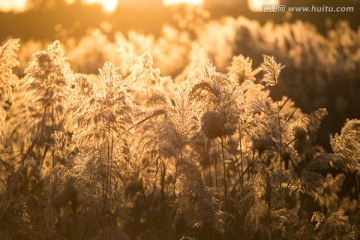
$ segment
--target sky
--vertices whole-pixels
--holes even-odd
[[[13,10],[16,11],[20,11],[24,9],[26,5],[27,0],[0,0],[0,9],[4,11],[9,11]]]
[[[4,11],[20,11],[25,9],[26,4],[27,0],[0,0],[0,9]],[[110,12],[114,10],[117,6],[120,0],[82,0],[84,3],[93,4],[97,3],[102,5],[105,11]],[[164,4],[164,5],[168,5],[181,3],[196,4],[202,4],[204,0],[163,0]],[[68,3],[72,3],[76,0],[67,0]]]
[[[24,9],[25,9],[26,4],[27,0],[0,0],[0,9],[4,11],[20,11]],[[107,12],[111,12],[116,9],[117,6],[120,0],[82,0],[84,3],[93,4],[97,3],[102,5],[105,11]],[[250,9],[254,11],[258,11],[261,10],[261,7],[264,2],[269,3],[275,3],[275,4],[279,2],[279,0],[248,0]],[[204,0],[163,0],[164,5],[168,5],[182,3],[195,4],[202,4]],[[66,0],[70,3],[74,2],[74,0]]]
[[[27,0],[0,0],[0,9],[4,11],[20,11],[25,9]],[[103,6],[104,10],[110,12],[116,8],[118,4],[118,0],[81,0],[85,3],[92,4],[99,3]],[[74,1],[74,0],[65,0],[69,3],[75,2]]]
[[[26,4],[27,0],[0,0],[0,8],[4,11],[20,11],[24,9],[25,9]],[[84,3],[93,4],[97,3],[102,5],[105,11],[110,12],[114,10],[117,7],[119,0],[82,0]],[[179,3],[200,4],[202,4],[203,0],[163,0],[165,5],[175,4]],[[67,0],[67,2],[71,3],[75,1],[73,0]]]
[[[203,0],[163,0],[163,3],[166,5],[181,3],[196,4],[203,4]]]

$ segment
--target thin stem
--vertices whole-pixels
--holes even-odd
[[[227,207],[227,186],[226,171],[225,154],[223,141],[223,137],[219,138],[221,139],[222,153],[223,168],[224,182],[224,200],[225,210]]]
[[[244,177],[243,161],[242,145],[242,137],[241,124],[239,124],[239,140],[240,152],[240,156],[241,166],[240,164],[241,170],[241,185],[242,187],[244,182],[243,175]]]
[[[102,191],[103,205],[103,212],[105,208],[105,201],[106,203],[105,196],[105,182],[103,174],[104,169],[103,168],[103,160],[101,156],[101,150],[99,150],[100,154],[100,164],[101,180]]]
[[[209,160],[208,166],[209,178],[209,186],[212,187],[212,178],[211,165],[211,161],[209,152],[208,147],[206,147],[206,152],[208,153],[206,153]],[[211,144],[212,143],[208,140],[206,144],[207,145],[207,144]]]
[[[213,146],[214,162],[215,178],[215,185],[216,189],[218,187],[218,183],[217,170],[217,164],[216,149],[215,141],[214,139]]]
[[[174,181],[173,196],[176,197],[176,184],[177,180],[178,168],[178,163],[179,155],[175,160],[175,166]]]
[[[235,191],[236,187],[241,181],[241,179],[239,179],[233,186],[231,191],[230,192],[228,199],[230,199],[230,198],[233,194]],[[243,177],[249,170],[250,172],[250,168],[252,167],[253,162],[251,162],[247,167],[243,173]]]
[[[161,110],[156,112],[155,113],[150,116],[149,116],[142,120],[137,123],[131,127],[126,130],[130,130],[136,127],[146,121],[152,118],[166,113],[165,110]]]
[[[29,147],[24,155],[22,156],[21,161],[21,166],[23,166],[26,159],[31,153],[37,142],[37,138],[35,138]]]
[[[277,113],[278,126],[279,132],[279,139],[278,152],[279,156],[281,156],[282,150],[282,132],[281,121],[280,114],[281,110],[279,106],[279,102],[277,102],[276,101],[278,110]],[[280,164],[280,171],[281,169],[281,162]]]
[[[238,175],[240,179],[242,175],[239,168],[239,160],[236,155],[237,154],[233,154],[220,140],[220,143],[217,139],[218,142],[222,147],[223,148],[226,150],[227,150],[227,152],[231,154],[235,157],[235,162],[231,157],[232,162],[233,162],[237,172],[238,172]]]
[[[255,152],[253,149],[252,155],[252,159],[250,163],[249,162],[248,160],[248,167],[251,166],[251,173],[253,174],[254,171],[253,164],[255,156]],[[251,177],[250,170],[248,176],[248,181],[250,181]]]
[[[166,218],[165,200],[165,183],[166,167],[164,162],[161,162],[161,166],[162,170],[161,173],[161,179],[160,183],[161,187],[160,204],[161,208],[161,219],[164,225],[165,222],[164,222]]]
[[[51,113],[52,127],[52,133],[51,131],[52,135],[54,133],[56,128],[55,124],[54,113],[54,108],[52,105],[51,109]],[[51,153],[52,157],[52,168],[56,167],[55,166],[55,153],[53,148]]]

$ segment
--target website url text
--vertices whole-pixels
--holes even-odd
[[[263,4],[261,10],[262,12],[273,13],[295,12],[299,12],[320,13],[341,13],[354,12],[354,7],[348,6],[341,7],[327,6],[326,5],[320,6],[314,6],[316,5],[308,6],[290,6],[274,4]]]

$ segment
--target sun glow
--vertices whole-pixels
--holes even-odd
[[[278,0],[248,0],[248,6],[251,11],[258,12],[262,10],[263,3],[264,4],[278,4],[281,2]]]
[[[0,10],[5,12],[14,11],[21,11],[25,10],[27,2],[27,0],[0,0]]]
[[[24,11],[26,8],[28,0],[0,0],[0,10],[5,12],[12,11]],[[120,3],[120,6],[123,0],[81,0],[82,3],[89,4],[97,4],[101,5],[106,12],[112,12],[117,8]],[[183,4],[198,5],[202,5],[204,4],[204,0],[162,0],[163,4],[163,5],[167,6],[170,5]],[[77,0],[65,0],[68,4],[72,4]],[[138,3],[137,4],[141,5],[140,1],[135,1]],[[126,0],[126,2],[132,1],[130,0]],[[251,1],[256,3],[256,0]]]
[[[118,0],[83,0],[84,3],[91,4],[101,4],[106,12],[112,12],[117,8],[118,4]]]
[[[204,4],[203,3],[203,0],[163,0],[163,4],[166,5],[183,4],[200,5]]]

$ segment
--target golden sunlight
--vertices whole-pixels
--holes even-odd
[[[0,0],[0,10],[7,12],[10,11],[21,11],[25,10],[26,6],[27,0]]]
[[[202,0],[163,0],[163,4],[166,5],[183,4],[200,5],[202,5],[204,1]]]
[[[278,4],[281,2],[278,0],[248,0],[248,6],[251,11],[257,12],[261,11],[263,4]]]
[[[118,0],[83,0],[84,3],[91,4],[101,4],[106,12],[113,12],[116,8],[118,5]]]

